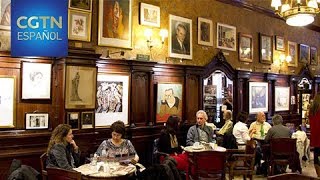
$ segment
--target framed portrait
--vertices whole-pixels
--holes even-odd
[[[213,46],[213,24],[212,20],[199,17],[198,20],[198,44],[203,45],[209,46]]]
[[[253,62],[253,40],[251,35],[247,34],[239,33],[239,60],[245,62]]]
[[[299,66],[298,65],[298,52],[297,43],[289,41],[288,42],[288,55],[291,56],[291,60],[292,61],[288,62],[288,66],[295,67]]]
[[[266,35],[260,33],[259,36],[260,44],[259,42],[259,47],[260,61],[261,63],[272,64],[273,60],[273,45],[272,36]]]
[[[95,108],[96,86],[97,68],[95,67],[77,66],[67,66],[66,69],[66,79],[65,102],[65,108],[68,109],[82,109]]]
[[[305,63],[309,63],[310,61],[310,46],[303,44],[299,44],[299,62]]]
[[[316,47],[310,47],[310,64],[313,65],[318,65],[317,49]]]
[[[52,64],[44,63],[43,63],[22,62],[22,94],[21,98],[24,99],[51,99],[51,84]]]
[[[49,125],[49,114],[47,113],[26,113],[25,116],[25,129],[29,130],[42,129],[48,129]]]
[[[1,51],[6,52],[11,51],[11,31],[9,30],[0,30],[0,53]]]
[[[10,30],[11,28],[11,0],[0,0],[0,29],[6,30]]]
[[[217,85],[205,85],[204,88],[204,94],[212,95],[216,96],[217,94]]]
[[[192,21],[193,20],[173,15],[169,15],[169,47],[169,56],[175,58],[188,59],[192,59]]]
[[[132,0],[99,0],[99,11],[98,34],[98,45],[104,46],[108,46],[124,48],[132,48],[132,34],[131,36],[132,30]]]
[[[92,111],[88,111],[86,112],[82,112],[81,115],[81,129],[85,129],[94,128],[94,112]]]
[[[69,14],[68,18],[69,22],[68,35],[68,39],[75,40],[85,41],[90,42],[91,38],[91,13],[80,11],[69,10]]]
[[[285,44],[284,37],[280,36],[275,36],[275,49],[279,51],[285,51]]]
[[[275,111],[289,111],[290,95],[290,87],[285,87],[275,86]]]
[[[182,100],[183,95],[182,88],[182,84],[158,83],[160,84],[157,84],[157,91],[156,120],[157,123],[164,122],[166,122],[169,116],[172,115],[176,115],[180,117],[181,120],[182,114],[183,98]]]
[[[144,3],[140,3],[140,21],[141,25],[151,26],[156,27],[160,27],[160,7]]]
[[[79,112],[68,112],[67,115],[67,124],[69,124],[70,125],[72,129],[79,129],[80,125],[80,116]]]
[[[69,8],[72,9],[79,10],[83,11],[92,12],[92,0],[69,0]]]
[[[128,120],[129,118],[129,84],[130,76],[126,74],[101,74],[99,73],[97,77],[97,93],[96,91],[97,98],[97,102],[95,112],[95,127],[102,127],[110,125],[116,121],[120,120],[124,122],[124,124],[129,124]]]
[[[16,80],[15,76],[4,76],[0,75],[0,81],[1,87],[6,87],[4,88],[0,88],[0,128],[14,128],[16,124]]]
[[[220,23],[217,23],[217,48],[234,51],[236,51],[236,27]]]
[[[266,82],[249,82],[249,113],[257,113],[261,111],[263,112],[267,112],[268,110],[268,83]]]

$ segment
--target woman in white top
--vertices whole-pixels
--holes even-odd
[[[239,114],[237,116],[237,120],[238,122],[234,125],[233,130],[233,135],[235,136],[238,146],[239,149],[244,149],[245,147],[246,142],[251,139],[250,137],[248,128],[246,122],[247,122],[248,114],[247,112],[239,112]]]
[[[309,141],[305,132],[303,130],[302,132],[301,126],[298,126],[297,129],[297,131],[292,134],[292,138],[297,139],[296,144],[297,150],[299,154],[299,158],[301,163],[303,162],[302,157],[306,155],[307,157],[308,153],[308,147],[310,142]]]

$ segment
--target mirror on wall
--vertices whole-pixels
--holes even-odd
[[[206,112],[207,112],[208,116],[208,122],[210,122],[214,123],[217,127],[221,127],[223,124],[223,110],[228,109],[228,110],[232,110],[233,104],[233,81],[227,77],[225,73],[219,70],[215,70],[209,77],[204,79],[203,96],[203,107]]]

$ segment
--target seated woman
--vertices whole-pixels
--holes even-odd
[[[237,117],[237,121],[238,121],[234,126],[233,130],[233,134],[236,139],[237,144],[239,149],[245,149],[245,145],[247,141],[251,139],[249,135],[249,131],[246,122],[247,122],[248,114],[247,112],[239,112],[238,116]]]
[[[177,161],[177,168],[178,170],[182,170],[186,172],[188,168],[188,160],[187,155],[183,152],[179,145],[176,135],[176,134],[178,130],[179,122],[180,120],[178,116],[172,116],[172,115],[168,117],[165,127],[161,132],[159,140],[159,151],[162,152],[169,154]]]
[[[121,138],[125,136],[125,126],[123,122],[121,121],[116,121],[111,125],[111,129],[112,133],[111,134],[112,138],[107,140],[105,140],[101,143],[96,152],[99,156],[106,157],[111,157],[113,158],[119,156],[121,157],[134,155],[131,161],[134,165],[137,161],[138,163],[139,158],[135,150],[135,149],[130,140],[125,139]]]
[[[47,162],[47,166],[45,167],[53,167],[60,168],[68,170],[71,170],[76,167],[80,165],[80,154],[79,147],[78,147],[73,139],[73,135],[72,133],[71,126],[66,124],[61,124],[56,127],[52,133],[48,146],[47,153],[48,157]]]

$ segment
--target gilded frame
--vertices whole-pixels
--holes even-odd
[[[151,26],[156,27],[160,27],[160,7],[158,6],[153,5],[140,2],[140,21],[141,25]]]
[[[73,40],[85,41],[90,42],[91,38],[91,13],[81,11],[69,10],[68,22],[69,26],[68,31],[68,39]]]
[[[10,76],[0,75],[0,83],[2,87],[7,87],[5,88],[0,88],[0,128],[14,128],[16,125],[16,77],[14,76]]]
[[[263,63],[268,64],[272,64],[273,62],[273,43],[272,36],[267,35],[259,33],[259,46],[260,62]]]
[[[285,41],[284,37],[280,36],[275,36],[275,50],[281,51],[285,51]]]
[[[289,41],[288,42],[288,55],[291,56],[291,60],[288,64],[288,66],[295,67],[299,66],[298,65],[298,47],[297,43]]]
[[[268,110],[268,83],[266,82],[249,82],[249,112],[250,114],[255,113],[257,113],[261,111],[263,112],[267,112]]]
[[[310,47],[310,65],[314,65],[317,66],[318,64],[317,48],[315,47]]]
[[[11,29],[11,25],[9,20],[11,17],[11,0],[0,0],[0,29],[5,30],[9,30]],[[5,18],[7,19],[2,19]],[[5,15],[7,16],[4,16]]]
[[[243,62],[253,62],[253,40],[252,35],[241,33],[239,33],[239,60]]]
[[[94,124],[95,120],[95,116],[94,111],[84,111],[86,112],[82,112],[81,115],[81,129],[87,129],[94,128],[95,126]]]
[[[82,1],[77,1],[77,2],[74,0],[69,0],[69,8],[72,9],[84,11],[89,12],[91,13],[92,11],[92,1],[94,0],[84,0],[84,2]]]
[[[300,62],[308,64],[310,61],[310,46],[303,44],[299,44],[299,62]]]
[[[213,24],[212,20],[203,18],[202,17],[198,17],[198,44],[208,46],[213,46]]]
[[[235,51],[236,51],[237,45],[236,31],[236,27],[234,26],[229,25],[220,23],[217,23],[217,48],[226,50]]]

